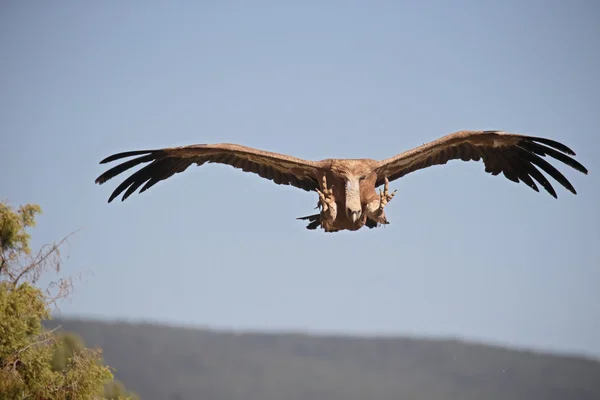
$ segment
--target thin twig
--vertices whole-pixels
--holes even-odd
[[[54,339],[55,338],[51,335],[56,331],[62,327],[60,325],[48,331],[44,332],[41,336],[50,336],[42,340],[32,343],[17,351],[17,354],[19,354],[27,350],[27,349],[39,344],[43,344]]]

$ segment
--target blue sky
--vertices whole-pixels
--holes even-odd
[[[327,2],[65,2],[4,2],[0,7],[0,155],[0,196],[15,205],[34,201],[44,207],[33,240],[38,246],[82,229],[70,242],[61,276],[77,276],[75,294],[60,306],[62,314],[239,329],[447,336],[518,346],[600,355],[600,163],[598,159],[600,115],[599,4],[592,1],[531,1]],[[391,224],[381,229],[337,234],[309,231],[295,218],[312,212],[317,196],[221,165],[197,166],[123,202],[106,202],[119,179],[98,187],[93,180],[106,169],[97,162],[114,152],[198,143],[232,142],[311,159],[334,157],[385,158],[460,129],[497,129],[553,138],[568,144],[591,173],[586,176],[560,165],[580,194],[574,196],[555,183],[559,199],[484,173],[482,164],[456,161],[408,175],[390,186],[399,192],[386,210]]]

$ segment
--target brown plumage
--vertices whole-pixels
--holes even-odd
[[[445,164],[450,160],[483,161],[486,172],[496,175],[501,173],[512,182],[523,182],[538,193],[537,181],[551,196],[558,198],[555,190],[540,169],[574,194],[575,190],[565,176],[542,157],[549,156],[585,174],[587,169],[571,157],[576,154],[564,144],[549,139],[497,131],[459,131],[390,158],[379,161],[368,159],[327,159],[319,161],[311,161],[234,144],[202,144],[153,150],[132,151],[115,154],[101,161],[102,164],[127,157],[139,156],[115,166],[98,177],[96,183],[101,184],[121,173],[142,163],[149,163],[125,179],[113,192],[108,202],[123,193],[122,200],[126,199],[139,188],[141,193],[157,183],[185,170],[192,164],[200,166],[206,163],[227,164],[247,172],[252,172],[277,184],[290,185],[308,191],[318,192],[320,213],[300,218],[309,221],[307,229],[315,229],[320,226],[327,232],[343,230],[357,230],[364,226],[371,228],[388,223],[383,209],[395,194],[388,192],[388,183],[414,171],[432,166]],[[382,185],[384,189],[377,193],[376,188]]]

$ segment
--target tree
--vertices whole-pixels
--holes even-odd
[[[55,337],[58,345],[55,349],[52,358],[52,368],[56,371],[63,371],[68,365],[69,361],[74,355],[78,354],[85,348],[85,344],[82,338],[77,334],[70,332],[59,332]],[[139,396],[135,393],[128,391],[120,381],[116,380],[112,380],[104,385],[103,394],[104,399],[111,400],[125,399],[138,400]],[[99,362],[102,360],[96,360]]]
[[[31,204],[20,206],[16,211],[4,202],[0,202],[0,399],[55,399],[59,400],[104,398],[113,399],[138,397],[128,393],[120,383],[114,381],[111,369],[103,364],[100,349],[86,349],[83,342],[73,335],[43,329],[41,321],[51,319],[50,308],[58,299],[67,297],[72,286],[70,279],[60,279],[51,283],[45,291],[36,286],[42,274],[50,269],[59,272],[61,263],[60,248],[68,237],[55,244],[43,247],[34,254],[30,248],[30,236],[26,230],[35,226],[35,216],[41,212],[40,206]]]

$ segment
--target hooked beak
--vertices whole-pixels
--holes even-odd
[[[345,192],[346,196],[346,214],[350,220],[351,219],[354,225],[360,218],[362,214],[362,207],[360,199],[360,183],[359,179],[351,179],[347,179],[346,184]]]
[[[360,218],[361,214],[361,211],[354,211],[348,210],[348,215],[351,219],[353,223],[357,223],[355,222]]]

